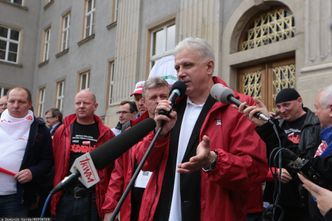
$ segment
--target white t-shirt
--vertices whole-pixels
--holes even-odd
[[[15,172],[15,173],[19,171],[22,162],[26,147],[29,135],[30,127],[34,119],[31,111],[23,118],[15,118],[9,115],[8,110],[5,110],[2,114],[0,120],[0,167]],[[17,192],[16,185],[17,183],[13,176],[8,175],[0,172],[0,195],[6,195],[13,194]]]
[[[189,98],[187,98],[187,104],[184,113],[181,126],[181,130],[180,130],[177,156],[176,165],[180,164],[182,161],[187,148],[188,144],[190,138],[194,127],[204,104],[200,104],[198,105],[191,102]],[[175,170],[175,175],[173,191],[172,198],[170,213],[169,217],[169,221],[182,220],[181,207],[180,181],[180,174]],[[177,165],[176,167],[175,169],[177,169]]]

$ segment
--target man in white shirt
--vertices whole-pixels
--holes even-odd
[[[31,93],[27,88],[17,87],[8,91],[8,102],[7,109],[2,113],[0,123],[0,167],[4,172],[0,172],[0,217],[16,217],[37,216],[30,213],[32,209],[36,209],[41,205],[39,200],[43,198],[47,194],[51,187],[51,169],[53,164],[53,160],[51,138],[47,128],[41,119],[34,117],[33,113],[30,109],[32,108]]]

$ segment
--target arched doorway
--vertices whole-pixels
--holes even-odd
[[[268,106],[269,110],[273,110],[275,98],[276,95],[281,89],[289,87],[295,87],[296,77],[295,53],[288,53],[290,54],[281,55],[277,54],[265,59],[263,58],[256,62],[253,56],[253,62],[246,62],[247,65],[237,68],[237,90],[248,95],[262,99],[264,103]],[[260,11],[253,16],[244,27],[238,43],[238,51],[246,51],[255,50],[255,54],[261,50],[269,50],[269,47],[275,43],[295,37],[295,20],[291,11],[286,6],[273,6],[264,11]]]

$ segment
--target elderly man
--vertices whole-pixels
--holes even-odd
[[[45,124],[41,119],[35,117],[30,109],[32,106],[31,94],[28,89],[20,87],[16,87],[8,91],[8,104],[7,109],[1,114],[0,129],[0,194],[0,217],[25,217],[30,215],[29,210],[38,208],[39,201],[51,188],[50,177],[53,161],[51,141],[51,137]]]
[[[64,123],[57,130],[53,139],[53,148],[55,160],[55,168],[54,185],[58,184],[62,179],[70,173],[69,171],[75,159],[85,153],[90,152],[97,148],[102,144],[115,136],[109,128],[104,125],[102,121],[95,113],[98,106],[95,95],[90,90],[82,90],[76,94],[74,101],[75,113],[68,116],[64,119]],[[102,219],[101,207],[103,203],[112,168],[107,167],[97,171],[101,181],[94,186],[88,189],[83,186],[79,181],[73,183],[63,191],[54,195],[51,205],[52,214],[55,215],[56,220],[85,220],[96,221]]]
[[[115,167],[113,171],[106,195],[103,210],[106,214],[104,220],[105,221],[109,220],[125,188],[128,184],[139,162],[135,158],[135,145],[134,147],[121,156],[115,163]],[[138,220],[138,216],[141,203],[142,196],[151,174],[147,171],[143,172],[141,171],[136,180],[135,186],[126,199],[120,211],[121,221],[129,221]],[[155,113],[155,109],[161,99],[162,100],[167,99],[169,92],[169,86],[167,82],[160,78],[151,78],[145,81],[143,92],[143,100],[144,104],[147,109],[147,113],[144,113],[140,118],[148,118],[146,117],[154,118]],[[131,123],[135,124],[137,120]]]
[[[7,95],[4,96],[3,95],[0,99],[0,117],[2,113],[7,107],[7,98],[8,100]]]
[[[153,172],[143,196],[139,217],[140,221],[161,220],[220,221],[242,221],[246,220],[248,198],[251,186],[263,182],[267,169],[265,147],[254,130],[254,125],[229,105],[218,102],[210,96],[210,90],[214,83],[226,84],[220,79],[213,76],[214,64],[214,55],[212,49],[205,40],[197,38],[186,38],[175,47],[175,67],[179,79],[187,85],[186,97],[179,102],[176,108],[168,115],[159,114],[161,109],[168,112],[172,109],[169,101],[165,99],[158,102],[155,114],[155,119],[159,125],[163,122],[161,135],[143,169]],[[154,136],[152,131],[138,144],[137,156],[140,160]],[[235,96],[251,103],[252,98],[235,92]]]

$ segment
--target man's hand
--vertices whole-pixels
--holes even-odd
[[[278,175],[278,179],[283,183],[287,183],[291,181],[293,179],[291,175],[290,175],[286,169],[282,168],[280,169],[282,170],[277,170]],[[281,172],[281,177],[280,175]]]
[[[322,215],[325,216],[326,213],[331,209],[332,209],[332,192],[328,190],[317,185],[306,178],[303,175],[299,174],[298,175],[300,179],[303,183],[303,187],[308,190],[311,194],[317,201],[317,205]]]
[[[160,113],[161,110],[168,112],[172,109],[171,102],[167,100],[163,100],[159,101],[157,106],[155,110],[155,116],[154,118],[157,124],[156,130],[157,129],[162,125],[163,127],[160,135],[163,136],[164,136],[169,133],[169,132],[174,126],[176,122],[177,116],[176,112],[172,110],[169,114],[168,116]]]
[[[15,178],[18,182],[22,184],[32,181],[32,172],[28,169],[24,169],[20,171],[15,175]]]
[[[256,106],[247,106],[246,102],[242,103],[238,108],[235,106],[233,107],[236,107],[240,113],[244,114],[248,119],[258,126],[260,126],[266,123],[267,122],[256,117],[255,116],[256,113],[259,112],[265,115],[266,116],[270,116],[270,114],[262,101],[258,99],[255,99],[256,103]]]
[[[202,140],[197,147],[196,154],[196,156],[191,157],[188,162],[184,162],[184,163],[178,165],[178,167],[177,171],[180,173],[189,173],[194,172],[210,165],[212,161],[216,159],[217,157],[216,153],[212,151],[210,151],[210,140],[208,136],[204,135]]]

